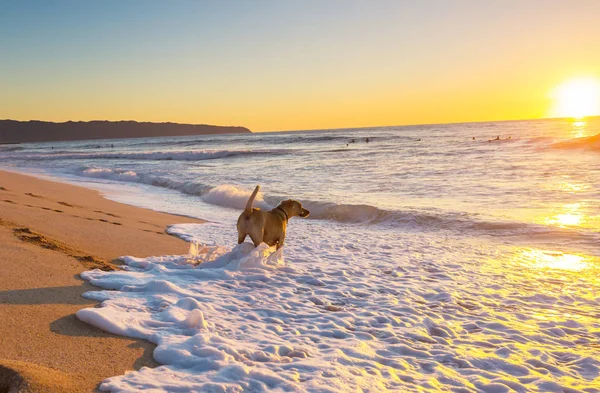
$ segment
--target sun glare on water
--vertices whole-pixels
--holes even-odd
[[[549,217],[546,217],[541,220],[544,224],[549,225],[557,226],[562,228],[583,226],[585,224],[586,218],[584,214],[581,210],[582,206],[580,203],[576,203],[572,204],[568,204],[561,207],[557,213]]]
[[[534,249],[522,250],[522,257],[529,262],[535,267],[544,269],[546,268],[573,271],[580,271],[589,267],[588,262],[583,256],[574,254],[567,254],[560,252],[556,252]]]
[[[554,106],[552,112],[552,117],[562,117],[581,118],[600,114],[600,82],[592,78],[581,78],[570,80],[553,89],[551,96],[554,101]]]

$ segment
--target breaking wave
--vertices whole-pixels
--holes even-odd
[[[432,209],[428,210],[416,209],[394,210],[385,209],[367,204],[342,204],[324,201],[302,200],[302,205],[310,211],[309,219],[333,221],[346,224],[381,225],[400,227],[409,230],[430,230],[475,231],[482,235],[525,236],[566,239],[570,241],[580,241],[585,244],[598,241],[597,235],[576,230],[522,222],[490,220],[475,214]],[[144,184],[175,190],[185,194],[199,196],[204,203],[239,210],[244,208],[252,190],[229,184],[215,186],[196,181],[175,180],[155,175],[139,174],[131,170],[100,168],[90,168],[79,171],[78,176]],[[254,206],[266,210],[272,209],[289,196],[273,195],[266,196],[259,192],[255,200]]]
[[[9,145],[0,145],[0,152],[7,152],[23,150],[23,147],[21,146],[16,146],[8,144]]]
[[[109,180],[145,184],[175,190],[187,194],[201,197],[203,201],[210,204],[239,209],[243,209],[251,193],[232,185],[211,186],[197,181],[191,181],[175,180],[168,178],[159,176],[144,174],[139,174],[131,170],[102,168],[88,168],[78,172],[77,175],[90,178],[105,179]],[[262,196],[260,192],[255,201],[255,206],[269,209],[273,207],[262,200]]]
[[[600,133],[593,136],[587,137],[574,138],[566,141],[554,143],[552,146],[553,148],[562,149],[577,149],[593,151],[600,152]]]
[[[85,152],[81,153],[71,152],[59,152],[52,154],[38,154],[20,155],[18,159],[29,160],[159,160],[196,161],[224,158],[253,156],[262,155],[268,155],[273,156],[298,153],[298,150],[286,149],[263,149],[261,150],[205,150],[162,152],[127,152],[115,153],[101,152],[91,153]]]

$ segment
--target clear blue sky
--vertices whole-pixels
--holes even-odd
[[[0,1],[0,118],[54,120],[124,119],[244,125],[256,130],[269,130],[394,124],[540,116],[547,90],[564,79],[600,70],[600,1],[590,0],[422,1],[378,0],[266,1]]]

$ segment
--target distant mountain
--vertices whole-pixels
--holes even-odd
[[[137,138],[144,137],[179,136],[210,134],[245,133],[252,132],[244,127],[182,124],[174,123],[158,123],[127,121],[100,121],[78,122],[69,121],[62,123],[39,121],[28,121],[0,120],[0,143],[37,142],[84,140],[97,139]]]

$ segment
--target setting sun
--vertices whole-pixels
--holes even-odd
[[[554,117],[565,117],[580,118],[588,116],[594,116],[600,114],[600,81],[590,78],[581,78],[568,81],[557,87],[552,92],[552,97],[555,102],[552,115]]]

